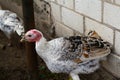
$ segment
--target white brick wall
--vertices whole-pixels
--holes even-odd
[[[103,65],[108,71],[112,72],[115,76],[120,77],[120,66],[119,68],[120,64],[120,57],[119,57],[116,55],[112,54],[108,56],[107,61],[103,61]]]
[[[85,22],[86,28],[86,34],[91,30],[95,30],[102,38],[103,39],[113,44],[113,39],[114,33],[113,35],[113,30],[109,28],[104,25],[90,19],[86,18],[85,20],[86,24]]]
[[[109,2],[114,2],[114,0],[103,0]]]
[[[103,19],[104,17],[104,22],[108,24],[113,26],[114,27],[118,29],[120,29],[120,7],[107,3],[103,4],[105,5],[104,8],[104,15]]]
[[[115,3],[120,5],[120,0],[115,0]]]
[[[57,36],[61,37],[64,36],[65,36],[65,37],[74,35],[74,34],[73,30],[70,29],[66,26],[58,22],[56,22],[56,28],[55,26],[56,31],[55,29]]]
[[[88,16],[99,21],[101,21],[101,1],[99,0],[75,0],[75,10],[81,13],[83,13],[83,14]]]
[[[66,25],[70,27],[75,30],[80,32],[83,33],[83,16],[80,15],[66,8],[62,7],[62,22]]]
[[[57,0],[57,3],[67,7],[73,9],[73,1],[75,0]]]
[[[53,1],[57,1],[55,0],[50,0]]]
[[[115,52],[120,55],[120,32],[116,31],[115,34]]]
[[[61,13],[60,6],[54,3],[51,3],[52,13],[55,19],[56,20],[61,21]]]

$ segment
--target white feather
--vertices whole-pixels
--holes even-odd
[[[11,38],[11,34],[15,33],[13,32],[17,32],[17,33],[19,36],[23,34],[24,32],[24,28],[22,24],[23,24],[22,21],[19,20],[18,18],[19,18],[16,13],[6,10],[0,10],[0,30],[3,31],[8,38]]]

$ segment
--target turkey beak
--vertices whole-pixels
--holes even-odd
[[[23,35],[21,40],[19,41],[22,42],[26,41],[25,38],[25,36]]]

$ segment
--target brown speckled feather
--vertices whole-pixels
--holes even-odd
[[[64,45],[68,44],[66,45],[68,46],[64,46],[64,49],[63,49],[61,58],[58,60],[72,60],[77,63],[84,62],[82,61],[90,60],[98,58],[100,58],[109,54],[110,52],[110,44],[106,42],[105,43],[102,39],[98,39],[94,37],[88,37],[76,36],[72,36],[68,38],[64,38]]]

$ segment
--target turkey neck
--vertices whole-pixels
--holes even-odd
[[[48,55],[44,52],[46,51],[48,42],[47,41],[43,36],[39,41],[36,42],[36,47],[35,47],[38,54],[43,60],[44,60],[48,59],[46,58],[47,56],[45,55]]]

